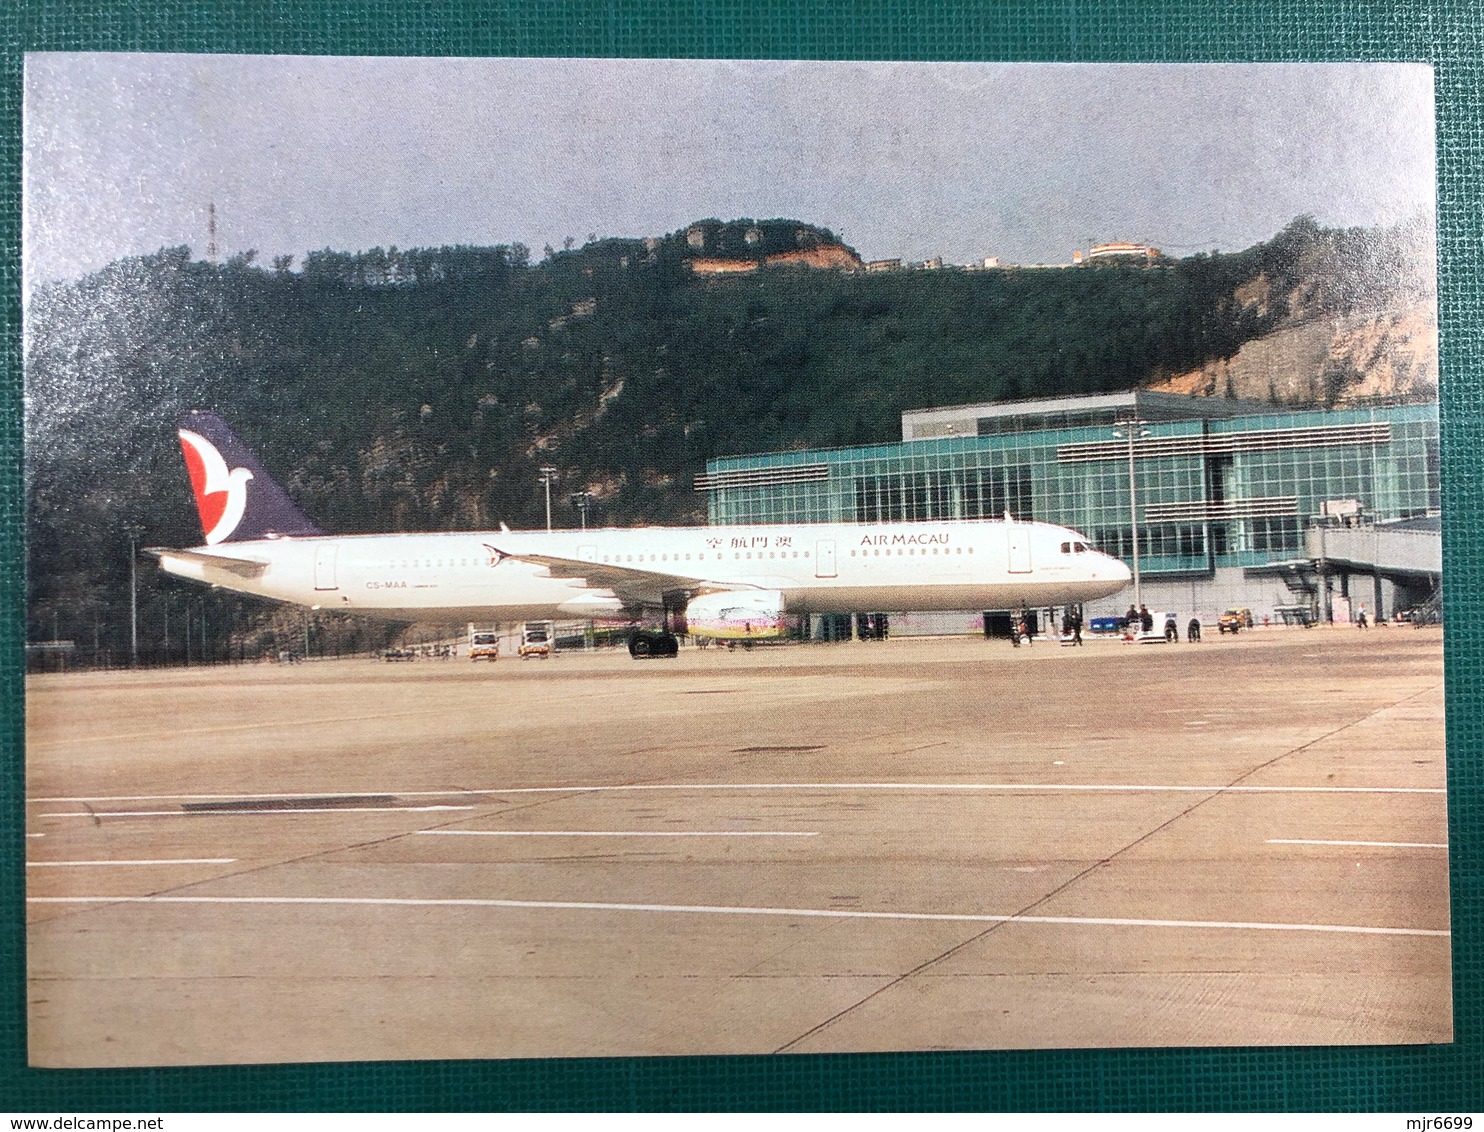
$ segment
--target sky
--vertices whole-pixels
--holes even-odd
[[[1130,65],[375,58],[56,53],[28,55],[25,74],[23,259],[26,285],[78,277],[116,259],[185,244],[204,258],[213,203],[221,258],[254,248],[261,263],[310,250],[526,243],[534,252],[596,237],[665,235],[701,218],[793,218],[831,228],[866,259],[942,257],[945,263],[1062,263],[1092,243],[1129,239],[1178,255],[1249,248],[1304,213],[1329,226],[1378,226],[1405,220],[1433,207],[1435,171],[1432,69],[1414,64]]]

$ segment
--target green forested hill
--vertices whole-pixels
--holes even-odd
[[[119,639],[120,603],[127,609],[127,525],[141,527],[143,544],[194,544],[200,537],[176,445],[173,420],[183,408],[210,407],[226,418],[325,528],[339,532],[535,526],[544,522],[538,468],[558,467],[556,522],[575,526],[569,492],[594,492],[593,522],[611,525],[704,518],[704,502],[689,486],[709,457],[741,452],[893,441],[904,407],[1123,389],[1224,356],[1290,317],[1290,296],[1302,294],[1307,311],[1381,301],[1407,272],[1403,241],[1393,233],[1327,231],[1302,218],[1270,241],[1238,254],[1199,256],[1152,267],[851,274],[786,267],[715,277],[690,273],[684,232],[658,240],[603,240],[532,263],[523,247],[311,252],[296,271],[286,261],[262,268],[247,254],[221,265],[193,259],[184,247],[116,263],[78,282],[39,289],[27,311],[27,482],[30,495],[31,635]],[[775,233],[794,221],[765,222],[757,248],[730,237],[742,227],[711,222],[719,241],[738,257],[775,251]],[[1261,280],[1262,301],[1242,296]]]

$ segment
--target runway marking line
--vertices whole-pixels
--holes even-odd
[[[818,831],[588,831],[582,830],[560,831],[432,829],[414,831],[420,835],[461,836],[535,837],[689,838],[687,837],[819,837]]]
[[[590,784],[565,786],[404,791],[389,790],[361,793],[340,793],[336,796],[347,798],[396,796],[402,798],[516,794],[678,791],[812,790],[817,791],[975,791],[1265,793],[1400,794],[1445,795],[1445,788],[1301,786],[1032,783],[923,783],[919,782],[833,783],[790,783]],[[294,794],[182,794],[110,796],[48,796],[27,799],[32,803],[94,803],[139,801],[240,799],[247,801],[303,797],[302,792]]]
[[[1396,936],[1450,937],[1449,930],[1328,924],[1091,917],[895,912],[828,909],[509,900],[472,898],[283,897],[273,896],[97,896],[66,896],[58,897],[27,897],[28,904],[208,904],[234,905],[493,908],[617,912],[636,912],[865,920],[1035,924],[1073,926],[1144,927],[1307,932]]]
[[[399,712],[339,717],[312,717],[300,719],[205,726],[102,735],[94,734],[70,737],[33,737],[28,739],[28,745],[35,749],[46,747],[62,747],[106,742],[111,743],[158,738],[171,739],[193,735],[222,734],[285,727],[302,727],[315,725],[349,723],[443,714],[444,708],[427,708]]]
[[[196,817],[229,817],[247,815],[295,816],[304,814],[329,813],[344,815],[355,815],[369,813],[414,813],[474,810],[480,808],[473,805],[411,807],[346,807],[239,809],[201,810],[127,811],[75,811],[42,813],[37,816],[44,818],[63,817],[85,817],[89,818],[157,816]]]
[[[199,864],[221,864],[234,863],[239,859],[233,858],[217,858],[213,859],[168,859],[146,860],[109,860],[73,861],[27,862],[26,867],[51,867],[140,866]]]
[[[1448,843],[1420,843],[1350,840],[1288,839],[1267,839],[1265,843],[1270,844],[1372,847],[1386,847],[1444,849],[1448,848]]]

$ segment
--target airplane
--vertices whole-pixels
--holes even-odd
[[[790,616],[881,611],[1010,610],[1082,603],[1116,593],[1130,582],[1130,569],[1071,528],[1013,518],[846,524],[784,524],[537,531],[499,531],[330,535],[314,524],[218,416],[198,409],[181,415],[179,437],[204,534],[204,544],[186,549],[145,548],[166,573],[217,587],[308,607],[401,621],[498,622],[618,618],[633,624],[628,647],[634,658],[675,657],[679,634],[747,642],[787,636]]]

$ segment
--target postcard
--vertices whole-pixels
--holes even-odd
[[[50,1067],[1163,1046],[1397,1045],[1452,1041],[1444,716],[1433,72],[1416,64],[1099,65],[386,58],[47,53],[27,56],[23,126],[27,541],[27,1031],[32,1065]]]

